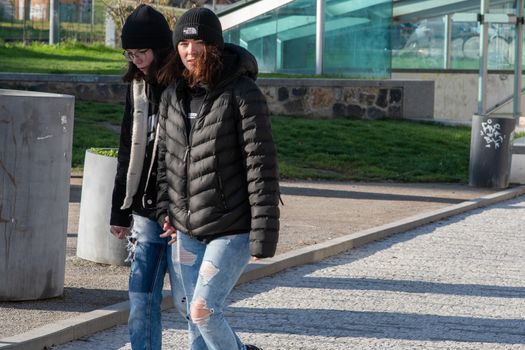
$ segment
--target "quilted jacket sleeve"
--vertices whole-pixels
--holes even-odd
[[[168,96],[168,88],[162,95],[159,110],[159,118],[157,134],[157,154],[158,160],[157,167],[158,165],[157,174],[157,220],[160,226],[162,227],[166,216],[168,213],[169,202],[167,176],[165,157],[166,155],[166,130],[167,108],[168,104],[167,100]]]
[[[272,257],[275,253],[279,234],[279,195],[278,170],[276,149],[273,140],[270,119],[266,99],[253,80],[246,78],[240,78],[236,95],[240,117],[238,121],[238,136],[245,164],[251,216],[250,247],[251,255],[260,258]]]

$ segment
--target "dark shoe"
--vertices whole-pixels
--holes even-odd
[[[252,345],[250,345],[246,344],[246,349],[249,350],[262,350],[262,349],[256,346]]]

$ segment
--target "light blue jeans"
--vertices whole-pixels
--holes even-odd
[[[168,245],[169,238],[163,239],[158,236],[163,232],[157,222],[138,215],[133,215],[133,223],[128,245],[129,254],[128,259],[131,263],[131,269],[129,279],[129,290],[130,310],[128,325],[132,350],[152,350],[161,349],[162,339],[161,311],[162,293],[165,274],[169,273],[173,302],[176,308],[185,316],[186,310],[184,292],[177,272],[172,261],[172,246]]]
[[[187,303],[187,307],[189,331],[189,344],[191,350],[244,350],[245,346],[240,340],[224,318],[223,311],[226,298],[232,290],[250,259],[249,244],[249,234],[239,234],[217,238],[207,244],[184,233],[178,232],[178,244],[174,260],[178,265],[186,297],[192,303]],[[192,304],[208,311],[209,315],[196,319],[191,319],[191,308]]]

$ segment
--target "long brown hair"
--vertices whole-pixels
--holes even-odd
[[[147,74],[145,74],[132,62],[128,62],[128,68],[126,72],[122,78],[124,82],[131,82],[135,79],[143,79],[150,83],[158,83],[158,76],[159,72],[163,66],[167,63],[168,59],[173,52],[173,48],[169,47],[167,48],[158,48],[152,49],[154,58],[150,66],[149,66]]]
[[[223,67],[221,52],[216,45],[205,44],[204,53],[197,60],[195,68],[192,72],[188,71],[182,62],[177,48],[171,53],[166,64],[164,66],[160,71],[158,77],[159,82],[165,85],[169,85],[174,82],[176,78],[183,77],[186,81],[189,87],[194,87],[201,82],[212,87],[217,83]]]

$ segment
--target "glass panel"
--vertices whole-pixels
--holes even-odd
[[[374,77],[381,78],[390,76],[390,59],[388,31],[392,12],[391,0],[326,0],[324,67],[324,73],[349,77],[370,78]],[[316,0],[295,0],[289,4],[224,32],[225,41],[238,44],[246,48],[256,56],[261,72],[298,74],[314,74],[316,63]]]
[[[237,44],[249,50],[257,59],[260,72],[275,72],[276,68],[276,37],[277,29],[276,12],[274,12],[262,16],[231,29],[224,32],[224,37],[225,41]]]
[[[325,11],[325,43],[323,64],[325,73],[357,78],[389,78],[391,65],[390,44],[390,29],[392,13],[392,2],[388,0],[370,0],[366,1],[346,0],[326,0]]]
[[[415,23],[403,23],[394,25],[392,31],[392,37],[397,39],[392,46],[392,68],[418,69],[426,68],[429,69],[435,69],[442,68],[444,59],[443,53],[444,47],[444,23],[442,18],[424,19]],[[453,52],[456,44],[453,43]]]
[[[452,46],[453,44],[452,68],[459,69],[479,69],[479,51],[480,41],[479,37],[480,27],[478,23],[454,23],[454,27],[459,27],[463,29],[455,35],[453,30]],[[488,68],[493,70],[512,69],[513,59],[512,44],[514,32],[514,26],[506,24],[493,24],[489,26]]]
[[[510,13],[515,14],[515,9],[516,1],[514,0],[510,0],[504,1],[498,0],[500,1],[493,1],[491,2],[489,7],[490,9],[490,13]]]
[[[515,26],[508,24],[493,24],[489,29],[489,41],[488,68],[496,70],[513,69],[514,58],[513,45],[512,43],[514,38]]]
[[[308,74],[315,74],[315,44],[316,22],[316,0],[297,0],[277,10],[278,19],[277,22],[277,50],[278,54],[277,67],[277,72],[285,73]]]
[[[412,23],[397,23],[393,25],[391,34],[392,42],[392,67],[398,69],[410,68],[423,69],[442,69],[444,65],[444,16],[428,18]],[[479,69],[479,37],[480,27],[477,22],[454,22],[452,24],[451,56],[453,69]],[[492,70],[513,69],[514,55],[513,48],[514,25],[491,23],[489,29],[488,68]],[[499,1],[490,6],[490,13],[497,14],[515,14],[515,1]],[[461,12],[479,13],[479,5],[463,9]]]
[[[452,68],[457,69],[479,69],[479,25],[475,22],[452,22],[452,40],[451,44],[452,48]]]
[[[296,0],[288,5],[263,15],[255,19],[242,24],[233,29],[225,31],[224,35],[226,41],[238,44],[246,48],[257,57],[260,72],[278,73],[315,74],[315,0]]]

